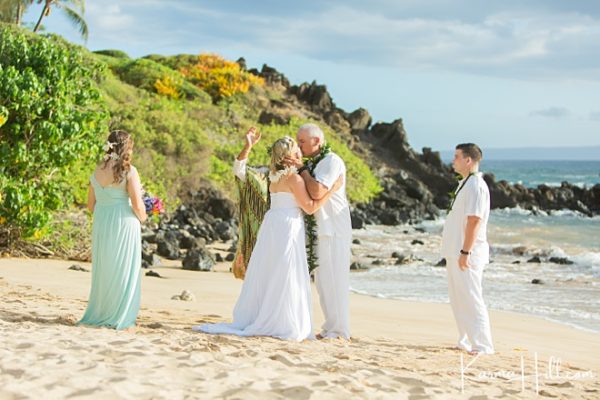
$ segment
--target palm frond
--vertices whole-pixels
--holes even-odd
[[[62,7],[69,7],[69,3],[72,6],[69,8],[73,8],[76,9],[82,16],[85,12],[85,0],[59,0],[60,3],[63,3]]]
[[[83,17],[76,11],[69,7],[61,3],[61,7],[64,11],[68,18],[78,29],[85,41],[87,41],[89,32],[87,24]]]

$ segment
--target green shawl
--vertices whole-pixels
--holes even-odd
[[[246,179],[242,180],[236,177],[236,185],[238,190],[239,202],[239,223],[238,242],[236,254],[232,268],[235,278],[243,279],[257,238],[258,231],[265,215],[269,208],[270,204],[268,173],[264,173],[247,167],[246,172]]]

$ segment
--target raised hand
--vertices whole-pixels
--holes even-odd
[[[261,133],[257,131],[256,127],[252,127],[246,132],[245,136],[246,142],[247,147],[251,148],[252,147],[257,143],[258,143],[261,137]]]

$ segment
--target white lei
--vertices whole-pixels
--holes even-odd
[[[273,183],[275,183],[279,181],[282,177],[286,176],[291,173],[297,173],[298,171],[296,167],[294,166],[288,166],[282,170],[278,170],[278,171],[274,173],[272,172],[269,173],[269,180]]]

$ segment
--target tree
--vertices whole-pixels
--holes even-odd
[[[44,4],[42,11],[34,29],[34,33],[38,31],[41,25],[43,18],[49,16],[52,7],[58,8],[63,10],[74,26],[78,28],[81,35],[87,42],[88,34],[88,27],[86,22],[83,17],[83,14],[85,10],[85,0],[38,0],[38,4]]]
[[[0,22],[14,23],[20,27],[22,21],[22,17],[25,11],[33,2],[33,0],[0,0]]]
[[[45,37],[0,23],[0,197],[0,238],[5,237],[7,232],[24,237],[40,235],[43,231],[55,210],[63,209],[73,203],[74,195],[78,188],[73,182],[77,170],[88,168],[97,158],[100,148],[99,137],[107,131],[107,115],[97,87],[103,68],[102,64],[96,64],[85,58],[85,52],[76,46],[72,46],[56,35]]]

